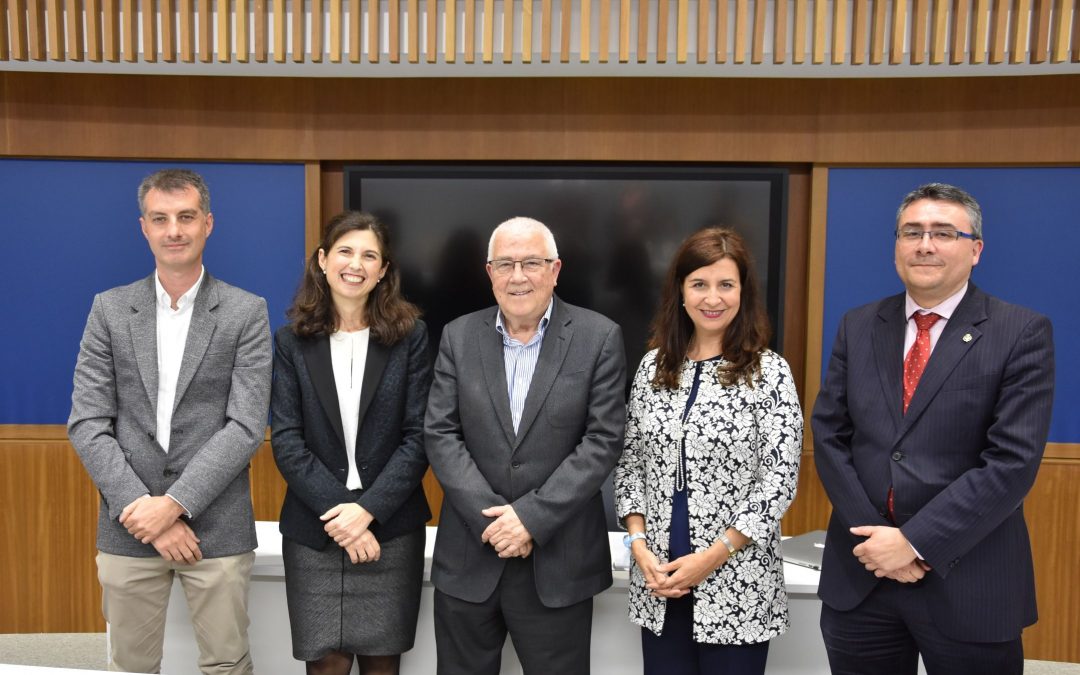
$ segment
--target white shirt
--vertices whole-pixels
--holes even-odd
[[[176,301],[177,309],[171,309],[172,301],[155,272],[156,301],[156,328],[158,383],[156,418],[156,439],[163,449],[168,453],[171,436],[171,421],[174,408],[177,383],[191,320],[194,302],[205,276],[203,267],[195,284]]]
[[[914,344],[917,334],[917,327],[913,318],[915,313],[935,313],[942,317],[929,329],[930,337],[930,351],[932,352],[947,322],[963,298],[968,288],[968,284],[967,283],[956,293],[950,296],[933,308],[923,308],[916,303],[909,294],[906,294],[905,302],[907,323],[903,353],[904,359]]]
[[[362,487],[362,482],[358,472],[356,461],[356,444],[359,420],[359,409],[369,341],[370,329],[363,329],[355,332],[335,331],[330,337],[332,366],[338,399],[348,463],[348,472],[345,486],[349,489],[357,489]]]

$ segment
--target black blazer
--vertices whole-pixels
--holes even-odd
[[[272,448],[277,465],[288,486],[278,525],[282,535],[319,551],[331,541],[318,517],[337,504],[356,501],[376,519],[370,529],[379,541],[385,541],[424,526],[431,515],[421,483],[427,464],[423,438],[423,422],[431,378],[431,364],[427,349],[427,328],[418,320],[410,334],[390,347],[371,339],[369,345],[362,389],[355,460],[363,485],[358,497],[345,487],[348,466],[328,337],[299,338],[288,325],[277,330],[275,337],[274,380],[272,391]]]
[[[862,539],[847,532],[852,525],[888,525],[885,502],[890,485],[895,488],[895,516],[902,533],[934,569],[911,592],[922,592],[938,629],[955,640],[993,643],[1012,639],[1036,620],[1033,565],[1022,504],[1035,479],[1048,434],[1054,387],[1053,341],[1050,320],[1033,311],[997,300],[971,285],[943,330],[905,416],[902,412],[903,341],[906,325],[903,294],[850,311],[841,322],[826,377],[812,416],[816,467],[834,508],[828,528],[819,592],[824,603],[843,612],[857,606],[880,581],[850,553]]]

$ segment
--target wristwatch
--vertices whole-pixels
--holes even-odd
[[[641,539],[645,539],[647,535],[643,532],[638,532],[636,533],[628,534],[623,537],[623,542],[627,549],[630,549],[634,541]]]

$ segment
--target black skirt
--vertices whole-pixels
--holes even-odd
[[[312,662],[333,651],[364,655],[396,655],[411,649],[414,643],[419,609],[424,563],[425,527],[380,544],[380,559],[375,562],[352,564],[346,551],[333,542],[320,552],[286,538],[282,541],[288,611],[291,628],[294,659]]]

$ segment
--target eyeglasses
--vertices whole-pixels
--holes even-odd
[[[527,258],[522,260],[504,259],[494,259],[487,261],[495,275],[500,276],[504,276],[512,274],[516,266],[520,263],[523,273],[528,274],[535,274],[544,270],[546,265],[554,262],[555,258]]]
[[[949,228],[927,230],[923,230],[918,228],[901,228],[896,233],[897,240],[905,243],[912,244],[921,243],[924,237],[928,235],[934,244],[950,244],[955,242],[960,238],[973,240],[979,239],[976,235]]]

